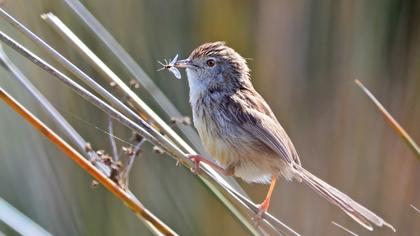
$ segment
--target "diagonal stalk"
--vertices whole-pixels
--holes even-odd
[[[143,121],[143,123],[137,124],[120,112],[108,104],[103,101],[67,76],[37,56],[2,32],[0,30],[0,39],[9,46],[34,63],[64,83],[85,99],[90,102],[127,127],[143,136],[153,144],[162,147],[166,152],[182,161],[188,160],[185,154],[179,148],[169,141],[149,125]],[[115,99],[117,98],[110,95]]]
[[[9,58],[6,54],[0,44],[0,55],[1,65],[13,75],[32,95],[39,103],[44,110],[58,127],[62,129],[62,130],[78,148],[84,155],[89,160],[98,160],[99,158],[95,151],[87,151],[86,148],[87,141],[78,133],[47,99],[41,93],[29,80],[17,67]],[[94,162],[95,166],[108,176],[111,172],[109,167],[100,162]],[[157,229],[153,227],[148,223],[144,222],[147,228],[152,231],[155,235],[159,235],[160,233]],[[142,205],[142,204],[131,191],[127,190],[127,192],[138,204]]]
[[[420,148],[412,138],[393,117],[383,106],[375,97],[360,81],[356,79],[355,82],[369,98],[376,106],[390,126],[397,132],[406,143],[413,151],[418,159],[420,160]]]
[[[96,105],[102,109],[107,109],[113,112],[120,113],[113,116],[113,117],[117,116],[120,122],[124,123],[129,126],[139,126],[133,129],[140,129],[139,133],[145,133],[148,140],[162,143],[157,146],[163,146],[164,150],[178,157],[182,156],[183,152],[165,137],[158,132],[129,108],[119,99],[114,96],[104,88],[60,54],[41,39],[29,30],[22,24],[16,20],[4,10],[0,8],[1,17],[2,16],[19,29],[27,36],[42,46],[59,59],[60,62],[70,66],[70,68],[82,76],[84,82],[87,84],[108,101],[126,114],[128,114],[136,123],[130,120],[121,113],[95,96],[84,88],[73,81],[68,77],[35,55],[25,48],[20,45],[3,33],[1,37],[4,42],[10,41],[9,47],[11,46],[20,53],[29,58],[33,59],[32,61],[46,71],[51,73],[65,83],[76,90],[81,96],[89,100],[96,100]],[[128,119],[121,118],[120,114]]]
[[[128,193],[123,190],[103,173],[96,168],[92,163],[87,160],[78,152],[30,112],[15,100],[0,87],[0,98],[4,101],[36,129],[45,136],[83,169],[107,188],[111,192],[122,201],[141,219],[155,228],[162,235],[177,235],[175,232],[163,223],[145,208]]]
[[[17,209],[8,203],[7,201],[0,197],[0,222],[2,222],[21,235],[35,235],[52,236],[52,234],[47,231],[27,216],[22,213]],[[3,235],[0,230],[0,236]]]
[[[193,149],[172,129],[135,93],[100,59],[55,15],[51,13],[46,13],[40,17],[47,22],[57,32],[67,41],[71,42],[72,44],[77,50],[82,52],[81,54],[96,68],[100,71],[109,82],[113,82],[117,85],[116,88],[129,98],[130,98],[135,109],[145,114],[147,118],[151,120],[155,124],[170,137],[174,140],[176,144],[183,148],[187,153],[195,153]],[[66,64],[63,65],[67,68]]]
[[[70,8],[95,34],[108,48],[117,58],[146,91],[152,96],[166,114],[170,117],[181,117],[183,116],[153,81],[123,48],[118,43],[113,37],[81,3],[77,0],[64,0],[65,2]],[[189,141],[195,148],[197,150],[201,152],[203,150],[201,144],[199,137],[192,127],[180,125],[178,127]],[[156,119],[155,122],[159,122]]]

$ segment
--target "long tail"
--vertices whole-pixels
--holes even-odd
[[[345,194],[328,184],[300,166],[295,166],[296,172],[301,178],[303,182],[322,196],[330,202],[336,205],[357,222],[366,228],[371,231],[373,230],[372,224],[373,224],[379,227],[386,226],[395,232],[395,228],[380,217],[374,213],[358,203]]]

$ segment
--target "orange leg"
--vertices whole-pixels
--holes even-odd
[[[277,177],[273,176],[271,182],[268,192],[265,199],[264,200],[260,205],[258,210],[257,217],[255,218],[259,219],[257,218],[261,219],[264,213],[267,212],[267,211],[269,207],[271,197],[277,180]]]
[[[226,169],[222,167],[210,160],[209,160],[201,155],[197,154],[192,154],[187,157],[192,161],[193,161],[195,165],[194,166],[192,170],[195,174],[196,173],[199,171],[200,167],[200,162],[206,163],[217,171],[227,176],[232,176],[234,173],[234,169],[228,168]]]

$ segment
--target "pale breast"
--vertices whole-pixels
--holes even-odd
[[[211,112],[207,109],[203,111],[203,106],[196,106],[193,112],[193,118],[194,124],[199,134],[205,149],[218,164],[225,168],[233,168],[235,175],[248,182],[269,183],[271,176],[282,174],[289,178],[287,173],[283,172],[286,170],[285,165],[277,155],[256,139],[252,137],[241,129],[236,128],[221,114],[216,111]]]
[[[288,179],[292,178],[284,161],[271,149],[262,142],[259,138],[254,136],[238,125],[233,117],[229,117],[229,113],[223,111],[217,102],[221,99],[210,96],[198,96],[201,98],[194,100],[190,100],[193,110],[193,121],[202,141],[204,147],[208,154],[224,168],[234,169],[235,176],[238,176],[248,182],[268,183],[272,175],[283,175]]]
[[[235,161],[236,155],[230,143],[225,140],[217,125],[209,115],[204,111],[199,108],[193,114],[194,127],[195,126],[198,132],[204,147],[207,152],[220,164],[225,167],[229,165]]]

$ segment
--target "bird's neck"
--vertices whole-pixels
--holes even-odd
[[[245,88],[253,89],[251,82],[247,79],[236,79],[228,78],[228,82],[226,81],[222,84],[215,83],[215,79],[206,79],[198,78],[196,74],[192,72],[187,69],[187,72],[189,88],[190,102],[193,106],[197,104],[197,101],[203,99],[204,97],[211,98],[215,98],[219,96],[228,96],[229,94],[233,94],[242,89]]]
[[[200,81],[200,79],[196,77],[196,74],[187,69],[187,73],[189,88],[189,97],[191,105],[192,105],[196,104],[197,100],[205,94],[208,89],[208,86],[206,82],[204,81]]]

